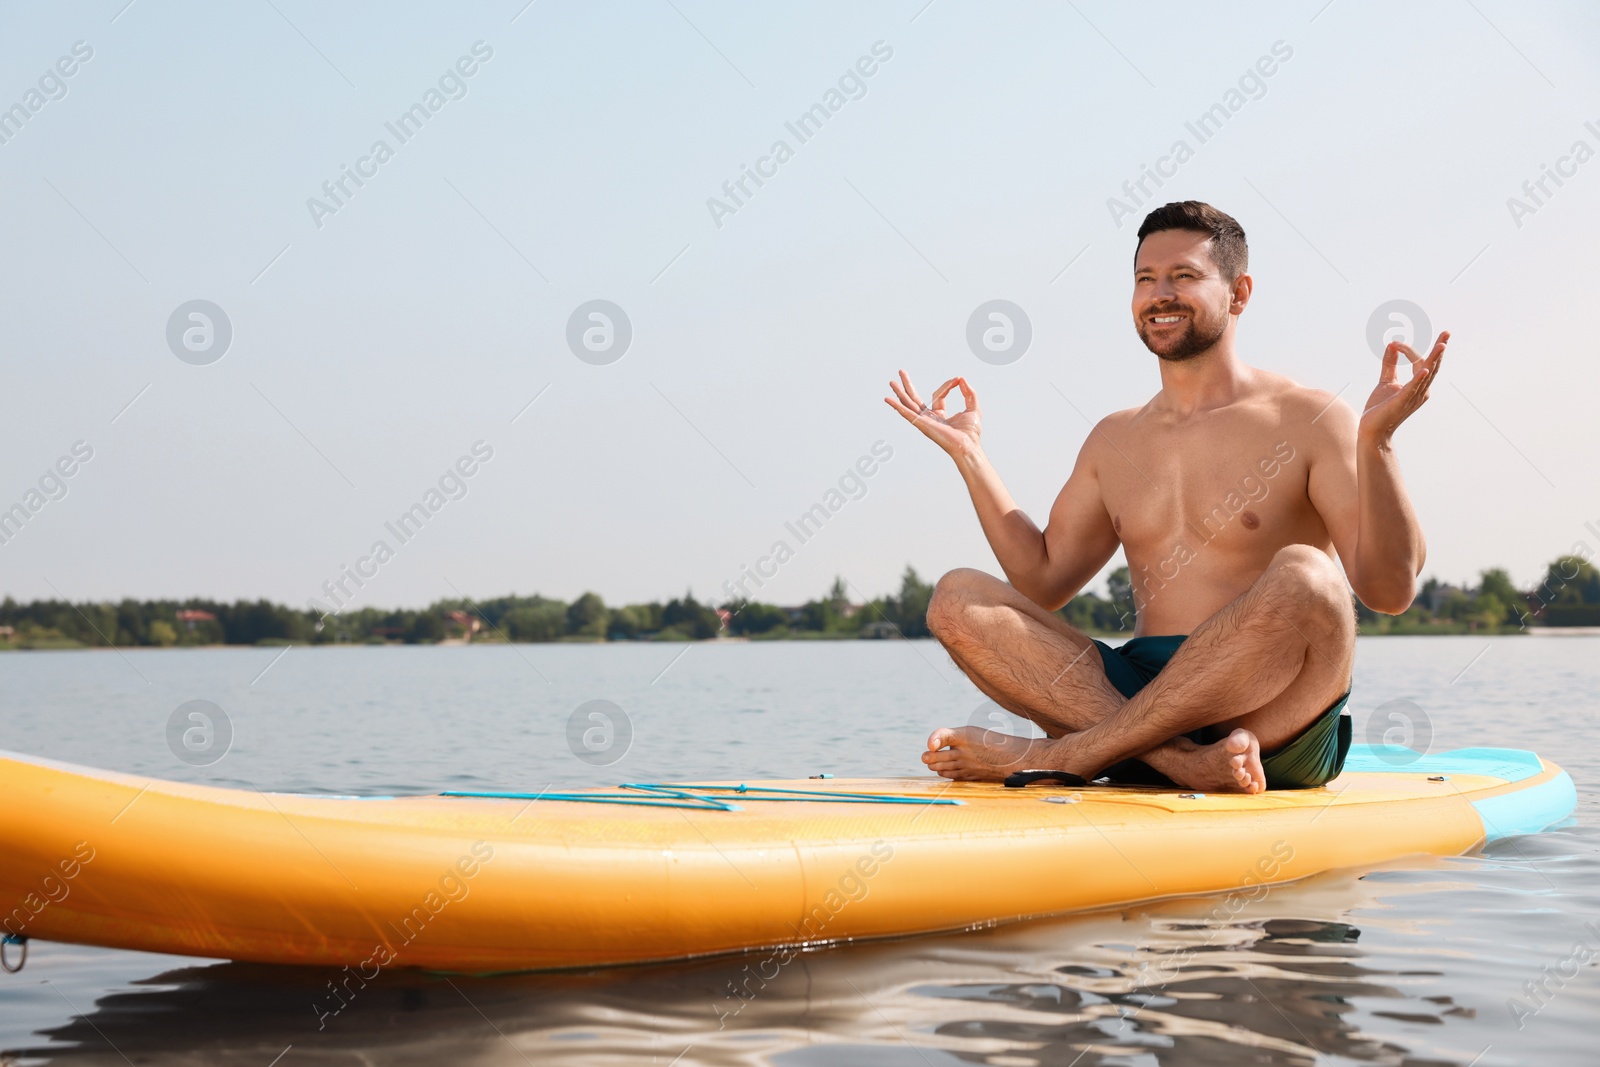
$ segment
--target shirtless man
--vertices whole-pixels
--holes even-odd
[[[949,454],[965,479],[982,528],[1010,584],[975,569],[952,570],[938,582],[927,616],[930,629],[969,678],[999,705],[1040,725],[1046,739],[1012,737],[973,726],[936,729],[921,759],[935,772],[951,779],[999,780],[1020,769],[1052,769],[1065,781],[1100,777],[1223,792],[1314,787],[1338,774],[1350,741],[1348,701],[1355,639],[1352,592],[1374,611],[1398,615],[1410,606],[1426,549],[1391,446],[1394,432],[1427,398],[1449,338],[1442,332],[1427,358],[1396,342],[1384,352],[1379,381],[1359,416],[1336,396],[1244,364],[1235,350],[1238,322],[1252,295],[1244,231],[1234,219],[1209,205],[1191,201],[1165,205],[1149,214],[1138,231],[1131,310],[1140,339],[1158,357],[1162,388],[1147,404],[1106,416],[1090,433],[1042,532],[1014,502],[980,447],[980,409],[974,390],[959,376],[940,385],[926,404],[903,370],[886,402]],[[1087,637],[1054,613],[1106,564],[1120,543],[1126,553],[1137,609],[1136,635],[1117,650]],[[945,410],[952,389],[962,392],[964,411]],[[1408,382],[1396,374],[1401,354],[1410,362]]]

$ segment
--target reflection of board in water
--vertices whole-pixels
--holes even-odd
[[[490,793],[368,798],[272,794],[164,782],[17,756],[1,756],[0,899],[23,902],[2,921],[24,937],[252,961],[347,966],[368,977],[395,966],[478,972],[603,965],[954,929],[1185,894],[1219,892],[1249,900],[1269,883],[1426,852],[1457,855],[1488,839],[1536,831],[1570,815],[1576,795],[1566,772],[1528,752],[1473,748],[1426,756],[1356,746],[1341,777],[1323,789],[1240,796],[1115,787],[1015,789],[934,779],[870,779],[614,788],[573,793]],[[61,863],[81,859],[68,882]]]
[[[1316,1050],[1354,1062],[1402,1063],[1407,1045],[1373,1040],[1363,1001],[1384,1015],[1442,1026],[1461,1020],[1464,1010],[1384,955],[1363,951],[1354,928],[1333,918],[1356,899],[1373,905],[1369,889],[1355,878],[1334,876],[1275,890],[1271,909],[1306,918],[1260,920],[1257,908],[1226,924],[1204,920],[1210,900],[1166,901],[1131,913],[1101,913],[916,939],[804,952],[790,965],[751,983],[757,964],[748,956],[586,972],[473,978],[400,970],[354,990],[347,1007],[321,1027],[308,1005],[327,996],[332,970],[231,963],[188,967],[138,977],[79,1017],[40,1033],[39,1047],[7,1050],[60,1064],[123,1063],[113,1047],[137,1062],[269,1063],[292,1042],[292,1056],[339,1054],[369,1063],[551,1065],[649,1062],[686,1064],[773,1063],[787,1067],[943,1063],[947,1056],[984,1063],[1005,1055],[1064,1065],[1119,1063],[1158,1044],[1163,1064],[1242,1062],[1257,1056],[1264,1041],[1286,1050],[1282,1062],[1309,1062]],[[1428,1050],[1461,1034],[1437,1030],[1418,1043]],[[103,969],[122,962],[88,957]]]

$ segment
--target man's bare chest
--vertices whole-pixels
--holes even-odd
[[[1311,508],[1307,494],[1307,456],[1276,426],[1218,424],[1211,432],[1157,432],[1125,435],[1099,466],[1101,493],[1120,539],[1132,555],[1158,557],[1182,545],[1196,551],[1204,545],[1271,551],[1298,538]]]

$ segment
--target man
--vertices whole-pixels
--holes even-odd
[[[976,394],[963,377],[942,383],[926,404],[903,370],[886,402],[954,458],[1008,584],[978,570],[956,569],[939,580],[927,614],[930,629],[969,678],[999,705],[1042,726],[1046,739],[1012,737],[972,726],[936,729],[922,758],[936,773],[951,779],[999,780],[1020,769],[1048,769],[1069,783],[1106,775],[1120,781],[1175,784],[1202,792],[1317,787],[1338,774],[1349,745],[1348,699],[1356,634],[1351,590],[1373,610],[1396,615],[1410,606],[1426,549],[1392,449],[1393,433],[1427,398],[1450,335],[1442,333],[1425,360],[1404,343],[1386,347],[1378,383],[1359,416],[1337,397],[1243,363],[1236,352],[1238,323],[1252,293],[1245,234],[1234,218],[1206,204],[1187,200],[1151,211],[1137,233],[1132,310],[1140,340],[1158,357],[1162,388],[1147,404],[1109,415],[1092,429],[1042,531],[1015,504],[980,447],[980,410]],[[1137,610],[1135,636],[1118,649],[1091,640],[1054,613],[1106,564],[1120,543],[1126,554]],[[948,413],[945,400],[954,388],[961,391],[965,410]],[[1410,380],[1398,380],[1399,355],[1410,361]]]

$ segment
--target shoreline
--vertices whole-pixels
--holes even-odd
[[[0,653],[29,652],[99,651],[103,652],[256,649],[409,648],[493,648],[535,646],[576,646],[731,645],[833,642],[895,643],[906,640],[935,641],[932,637],[864,638],[852,633],[768,637],[735,636],[693,640],[637,640],[571,639],[521,642],[448,639],[435,642],[323,642],[267,641],[254,644],[228,644],[220,643],[161,646],[145,645],[112,646],[62,642],[37,645],[0,643]],[[1492,631],[1440,626],[1437,630],[1419,628],[1403,630],[1358,630],[1357,637],[1405,638],[1410,637],[1600,637],[1600,627],[1535,627]],[[1135,635],[1125,632],[1086,632],[1086,636],[1103,640],[1128,639]]]

